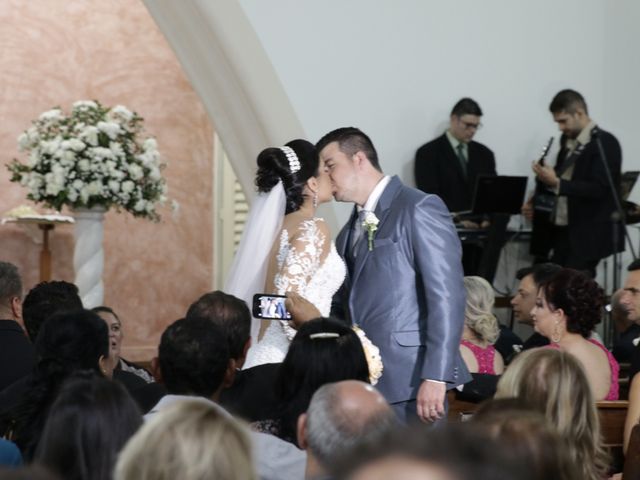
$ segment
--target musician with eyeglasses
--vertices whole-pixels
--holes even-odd
[[[488,217],[465,214],[454,214],[471,210],[476,179],[480,176],[496,176],[495,156],[489,148],[473,139],[478,130],[482,127],[481,120],[483,113],[478,103],[472,99],[466,97],[459,100],[454,106],[450,114],[449,127],[443,134],[420,147],[416,152],[414,168],[416,187],[425,192],[438,195],[454,215],[457,228],[470,229],[488,228],[489,224]],[[465,275],[476,275],[482,252],[482,246],[475,244],[463,244],[463,262]]]

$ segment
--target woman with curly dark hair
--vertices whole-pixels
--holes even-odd
[[[540,286],[535,305],[531,312],[535,330],[550,340],[549,348],[556,348],[570,353],[580,361],[586,372],[595,400],[617,400],[619,391],[618,381],[619,365],[608,350],[599,341],[589,338],[595,326],[601,319],[604,302],[604,295],[602,290],[593,279],[579,271],[565,268],[561,270],[551,279]]]

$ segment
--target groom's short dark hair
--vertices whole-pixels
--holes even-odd
[[[316,145],[316,150],[319,152],[330,143],[334,142],[338,142],[339,148],[342,152],[349,156],[355,155],[358,151],[362,151],[367,157],[373,167],[378,171],[382,172],[379,162],[377,153],[370,138],[363,132],[357,128],[353,127],[342,127],[328,133],[319,140]]]

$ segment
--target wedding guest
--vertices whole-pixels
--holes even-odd
[[[80,298],[77,286],[71,283],[64,281],[51,281],[49,282],[41,282],[31,289],[27,294],[22,305],[23,311],[23,317],[26,330],[31,341],[35,344],[39,331],[46,319],[57,313],[61,312],[77,310],[83,308],[82,302]]]
[[[425,430],[424,425],[416,424],[410,428],[403,428],[371,445],[365,445],[354,453],[350,462],[342,466],[339,478],[346,480],[426,479],[437,480],[543,480],[535,476],[533,472],[524,468],[503,443],[493,438],[483,429],[473,425],[468,422],[447,424],[439,428]]]
[[[193,480],[209,479],[224,480],[252,480],[257,478],[250,451],[251,443],[246,430],[236,421],[222,412],[213,404],[202,399],[190,398],[175,403],[165,408],[143,426],[129,441],[119,457],[114,474],[114,480],[149,480],[170,479]]]
[[[273,417],[251,424],[256,430],[272,434],[286,441],[296,444],[296,436],[297,422],[300,415],[307,410],[310,400],[315,391],[324,384],[344,380],[358,380],[369,383],[369,370],[362,344],[357,334],[353,330],[337,320],[326,318],[319,318],[307,322],[302,325],[293,339],[285,358],[280,367],[276,381],[275,388],[278,404]]]
[[[145,369],[136,364],[125,359],[121,355],[122,343],[124,339],[124,334],[122,326],[122,322],[120,318],[113,309],[107,306],[100,306],[90,309],[99,315],[107,324],[109,328],[110,350],[110,358],[115,362],[114,373],[114,377],[116,380],[121,372],[128,372],[142,379],[145,383],[150,383],[154,382],[153,376]]]
[[[470,373],[478,373],[496,375],[502,374],[504,367],[503,358],[493,345],[497,339],[499,334],[498,322],[493,312],[495,297],[492,286],[483,278],[476,276],[468,276],[463,278],[466,294],[465,321],[460,349],[463,358]]]
[[[464,284],[466,293],[465,322],[460,347],[461,355],[472,377],[471,381],[466,383],[461,390],[455,389],[456,398],[466,401],[479,402],[492,397],[495,392],[497,382],[504,369],[504,360],[494,345],[500,334],[498,322],[493,313],[495,298],[493,288],[485,279],[475,276],[464,277]]]
[[[574,464],[569,456],[566,443],[555,430],[544,415],[528,406],[524,401],[518,398],[500,398],[484,402],[471,418],[470,423],[484,429],[490,437],[504,444],[509,446],[509,454],[516,459],[523,469],[534,473],[535,478],[542,480],[574,480],[581,478],[578,466]]]
[[[617,400],[619,393],[618,377],[619,365],[610,352],[598,341],[591,337],[592,331],[601,318],[603,312],[604,298],[603,291],[591,277],[584,273],[571,269],[562,269],[549,280],[540,286],[535,306],[531,312],[535,330],[550,340],[549,348],[559,349],[569,353],[579,360],[585,370],[594,396],[596,400]]]
[[[511,300],[512,311],[515,320],[521,324],[533,327],[533,319],[531,313],[534,307],[540,285],[546,282],[559,272],[561,267],[555,264],[549,263],[544,263],[520,269],[516,274],[516,278],[519,282],[517,291]],[[521,351],[548,345],[550,341],[536,331],[522,344]]]
[[[150,420],[172,405],[195,397],[208,402],[224,415],[230,416],[223,407],[217,403],[221,390],[232,382],[235,371],[235,361],[229,355],[228,338],[222,328],[205,318],[190,318],[179,320],[170,325],[162,335],[159,350],[159,357],[153,360],[155,377],[164,383],[168,392],[144,418]],[[304,472],[305,454],[292,445],[273,436],[257,432],[250,432],[255,464],[261,480],[281,480],[301,478]]]
[[[586,480],[601,480],[606,477],[609,463],[609,459],[602,445],[599,419],[592,390],[581,362],[574,356],[566,351],[546,348],[540,348],[524,352],[516,357],[499,381],[495,398],[518,398],[531,408],[544,414],[569,447],[567,458],[580,469],[580,478]]]
[[[98,376],[85,373],[75,375],[65,382],[49,412],[35,456],[35,462],[43,465],[64,478],[80,480],[111,480],[118,454],[128,440],[142,424],[142,417],[137,406],[122,385]]]
[[[8,262],[0,261],[0,391],[27,375],[32,369],[35,363],[35,357],[33,346],[27,337],[21,325],[22,321],[22,281],[16,266]]]
[[[226,333],[231,358],[235,361],[237,368],[233,383],[220,393],[219,402],[226,409],[235,415],[239,416],[248,421],[254,421],[267,418],[273,412],[276,401],[273,386],[279,365],[271,363],[259,365],[246,369],[242,369],[252,342],[250,334],[252,317],[249,309],[244,301],[232,295],[227,294],[221,291],[214,291],[203,295],[188,308],[186,319],[203,318],[220,327]]]
[[[297,427],[297,436],[298,444],[307,451],[306,479],[331,478],[336,465],[350,460],[352,452],[358,445],[375,441],[393,430],[398,424],[395,414],[382,395],[372,385],[352,379],[324,385],[315,392],[306,412],[299,417]]]
[[[202,397],[216,403],[223,387],[232,382],[235,371],[235,361],[230,357],[226,335],[220,328],[206,319],[180,319],[171,324],[162,334],[158,351],[158,357],[152,360],[154,374],[165,386],[167,393],[145,416],[145,420],[149,420],[167,406],[189,397]]]
[[[0,404],[0,432],[18,445],[26,461],[30,460],[35,452],[48,412],[63,382],[72,374],[81,370],[91,370],[102,376],[111,378],[111,364],[109,358],[108,330],[104,322],[95,313],[85,310],[55,314],[45,322],[37,338],[35,347],[38,361],[32,373],[2,392]]]

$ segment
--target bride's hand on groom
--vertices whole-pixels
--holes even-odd
[[[286,292],[287,299],[285,301],[285,306],[287,310],[291,315],[292,319],[289,323],[293,328],[297,329],[305,322],[322,316],[321,315],[317,308],[310,302],[298,294],[293,292]]]

